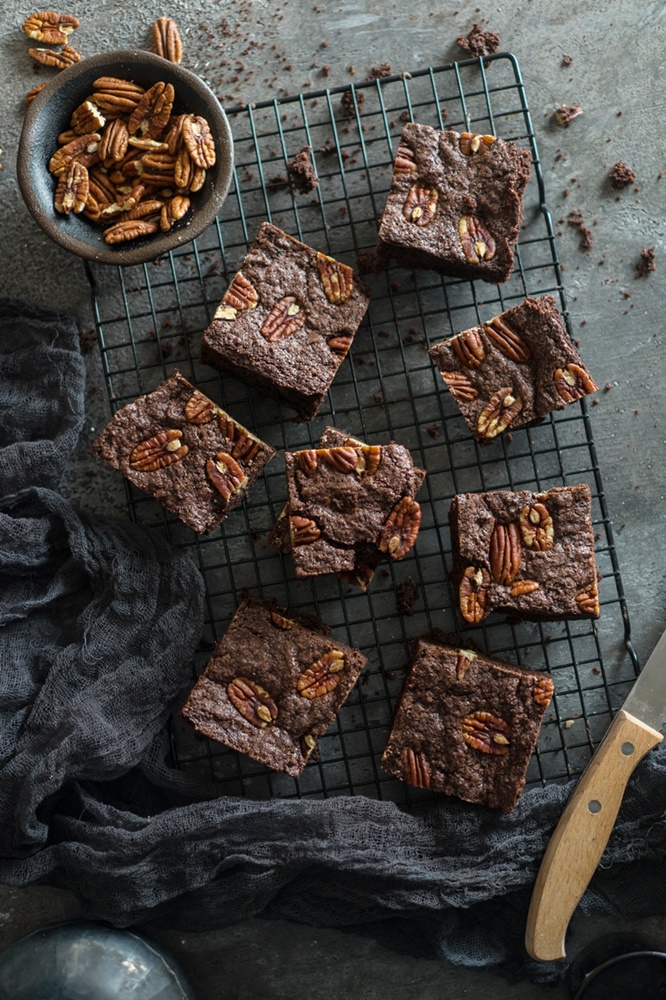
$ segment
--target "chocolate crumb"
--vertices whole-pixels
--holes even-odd
[[[390,64],[385,62],[377,66],[373,66],[369,72],[368,79],[371,80],[385,78],[392,75],[392,69]]]
[[[91,352],[97,343],[97,337],[94,329],[89,329],[85,330],[79,330],[79,336],[80,346],[82,354],[87,354]]]
[[[267,179],[266,184],[267,189],[277,189],[288,185],[288,181],[287,177],[283,174],[279,174]]]
[[[440,427],[436,424],[432,424],[426,428],[426,431],[431,438],[435,440],[439,438],[440,432]]]
[[[396,589],[396,608],[398,612],[410,616],[414,615],[414,606],[420,595],[420,588],[417,582],[411,577],[407,577],[399,583]]]
[[[321,67],[321,74],[325,77],[329,77],[331,73],[331,66],[327,64],[326,64]]]
[[[621,161],[617,161],[609,172],[608,176],[614,188],[620,189],[635,183],[636,179],[636,174],[634,170]]]
[[[556,121],[558,125],[566,127],[577,117],[582,114],[582,109],[580,105],[575,104],[573,105],[563,105],[556,109],[554,113]]]
[[[356,263],[358,270],[361,274],[378,274],[384,272],[388,266],[388,259],[382,248],[378,248],[375,252],[367,251],[360,251],[356,257]]]
[[[385,400],[383,395],[380,391],[373,394],[373,401],[378,405],[383,405]]]
[[[641,250],[639,260],[636,265],[635,274],[636,278],[646,277],[651,272],[656,271],[656,265],[655,261],[656,257],[655,247],[649,247]]]
[[[579,210],[575,209],[570,212],[567,220],[569,224],[578,228],[580,236],[580,250],[587,251],[591,249],[594,241],[592,232],[584,223],[582,214]]]
[[[568,54],[564,54],[562,58],[562,65],[566,67],[567,67],[571,66],[573,62],[573,58],[569,55]]]
[[[497,33],[490,31],[484,31],[481,25],[477,23],[473,23],[472,27],[467,36],[461,35],[456,38],[456,44],[462,49],[474,57],[485,57],[498,51],[500,47],[500,37]]]
[[[319,182],[314,166],[311,159],[311,146],[305,146],[289,161],[288,168],[288,174],[293,186],[299,193],[304,194],[310,193],[318,186]]]
[[[359,114],[361,113],[365,99],[364,93],[360,92],[356,93],[356,109],[354,105],[354,98],[351,89],[344,92],[340,102],[340,106],[344,116],[351,119],[355,117],[357,108]]]

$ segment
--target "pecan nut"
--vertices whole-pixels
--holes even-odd
[[[503,318],[496,316],[483,326],[485,333],[498,350],[506,357],[518,363],[524,363],[530,360],[532,356],[530,347]]]
[[[104,111],[107,117],[117,117],[134,112],[146,92],[143,87],[129,80],[124,80],[113,77],[100,77],[93,82],[94,102],[100,109]]]
[[[51,12],[38,12],[28,17],[23,24],[23,29],[27,36],[35,40],[44,42],[48,44],[63,44],[67,42],[69,36],[79,25],[79,21],[75,16]]]
[[[50,159],[48,167],[50,172],[58,176],[66,169],[70,161],[75,159],[88,169],[97,163],[99,158],[98,154],[100,138],[99,133],[93,133],[80,136],[59,148]]]
[[[382,448],[378,445],[364,446],[361,448],[356,467],[356,470],[359,474],[367,477],[373,475],[379,467],[382,457]]]
[[[330,338],[327,342],[329,349],[342,360],[345,358],[351,346],[353,338],[351,335],[338,335]]]
[[[27,53],[31,58],[40,64],[61,70],[63,70],[80,61],[81,58],[80,53],[69,45],[65,45],[61,51],[55,51],[50,49],[36,48],[30,48]]]
[[[599,617],[600,611],[600,607],[598,597],[598,586],[595,579],[589,586],[576,594],[576,602],[582,612],[595,617]]]
[[[464,156],[470,156],[475,153],[483,153],[496,141],[496,137],[489,134],[477,134],[469,132],[464,132],[460,135],[459,142],[459,147]]]
[[[359,459],[359,455],[357,449],[353,447],[348,447],[340,446],[327,449],[317,449],[316,454],[324,463],[337,472],[347,474],[356,471],[357,466]]]
[[[215,143],[207,120],[200,116],[192,115],[186,115],[182,124],[182,133],[184,144],[188,151],[191,159],[196,166],[203,169],[211,169],[215,164],[216,160]]]
[[[415,160],[415,155],[410,146],[403,142],[401,142],[398,147],[394,163],[394,173],[399,174],[408,174],[414,172],[417,168]]]
[[[290,527],[292,547],[313,543],[320,537],[321,531],[317,526],[315,521],[298,515],[290,515]]]
[[[465,374],[457,372],[452,372],[442,371],[440,373],[453,397],[458,401],[463,402],[470,402],[477,398],[478,392]]]
[[[136,471],[151,472],[167,467],[183,459],[189,452],[189,447],[181,442],[182,432],[176,429],[167,429],[159,432],[152,437],[141,442],[133,448],[129,460],[130,468]]]
[[[354,282],[353,269],[318,251],[316,259],[319,273],[327,299],[333,304],[346,302],[352,294],[354,289]]]
[[[431,770],[428,762],[423,753],[416,751],[408,747],[403,749],[401,756],[401,765],[403,778],[409,784],[418,787],[431,788]]]
[[[242,469],[231,455],[224,451],[219,451],[214,460],[209,458],[206,463],[206,473],[211,483],[224,500],[228,501],[234,492],[242,488],[248,480]]]
[[[284,339],[296,333],[303,325],[305,321],[305,316],[295,296],[290,295],[283,298],[272,308],[262,325],[261,332],[268,342],[273,342]]]
[[[544,675],[536,678],[532,694],[534,701],[542,707],[547,708],[551,701],[554,693],[554,682],[550,676]]]
[[[330,693],[337,687],[341,679],[341,673],[345,667],[344,653],[339,650],[330,650],[316,661],[301,674],[297,680],[296,686],[299,693],[302,697],[312,700]]]
[[[508,524],[496,524],[491,537],[489,555],[490,566],[493,578],[499,584],[508,585],[513,582],[519,570],[522,558],[521,534],[517,524],[512,522]]]
[[[35,98],[47,85],[49,81],[36,86],[29,91],[26,95],[24,99],[24,103],[26,107],[30,105]],[[68,141],[75,137],[72,135]]]
[[[418,535],[422,515],[420,505],[415,500],[408,496],[404,496],[393,508],[389,514],[381,530],[376,544],[379,550],[388,554],[391,559],[398,560],[403,558],[413,546]]]
[[[259,294],[251,282],[239,271],[235,276],[228,288],[222,300],[223,304],[229,306],[238,311],[255,309],[259,302]]]
[[[410,189],[403,207],[403,217],[420,227],[424,227],[430,224],[435,217],[438,201],[438,192],[436,188],[427,186],[420,182],[416,182]]]
[[[66,170],[61,174],[55,195],[54,206],[59,213],[68,215],[72,211],[76,214],[81,213],[85,207],[89,192],[89,177],[87,169],[77,160],[72,160]]]
[[[154,53],[176,64],[180,64],[183,56],[183,46],[180,34],[174,21],[166,17],[160,17],[153,24],[151,30],[151,46]]]
[[[271,611],[269,616],[272,624],[281,630],[291,630],[294,626],[295,623],[289,619],[275,611]]]
[[[197,425],[202,425],[208,423],[213,420],[218,410],[214,403],[200,392],[199,390],[195,390],[193,394],[189,397],[185,406],[184,413],[187,420]]]
[[[546,551],[552,548],[554,543],[554,525],[552,517],[544,503],[537,502],[531,506],[527,505],[522,509],[519,518],[519,525],[524,544],[535,551]]]
[[[96,133],[101,131],[106,123],[106,119],[96,104],[88,99],[76,108],[71,117],[70,124],[71,128],[76,134],[81,135]]]
[[[101,137],[98,150],[99,157],[104,167],[108,168],[124,159],[128,149],[129,135],[126,124],[121,118],[109,122]]]
[[[485,225],[477,217],[470,215],[464,215],[459,218],[458,231],[464,254],[469,263],[476,264],[494,259],[496,251],[496,242]]]
[[[160,227],[164,232],[169,231],[175,222],[181,220],[187,213],[190,207],[190,199],[180,195],[176,195],[167,202],[162,205],[160,217]]]
[[[463,649],[459,649],[456,665],[456,679],[459,681],[463,680],[469,669],[473,661],[477,658],[477,654],[471,650]]]
[[[104,239],[106,243],[111,244],[119,243],[132,240],[142,236],[154,234],[159,230],[159,224],[155,221],[145,219],[121,221],[104,232]]]
[[[564,369],[558,368],[554,373],[554,382],[558,393],[565,403],[571,403],[594,391],[598,388],[586,370],[577,364],[569,363]]]
[[[274,722],[278,715],[278,708],[266,689],[254,681],[240,675],[228,684],[226,691],[230,701],[236,710],[249,722],[254,726],[262,729]]]
[[[512,584],[510,592],[512,597],[518,597],[526,595],[538,590],[540,586],[537,581],[527,580],[519,580]]]
[[[296,453],[296,459],[299,466],[306,476],[310,477],[315,473],[318,464],[317,451],[314,449],[305,449]]]
[[[479,434],[487,439],[491,439],[505,431],[521,410],[523,405],[521,397],[513,395],[512,387],[507,387],[497,391],[480,413],[477,420],[477,429]]]
[[[468,566],[465,570],[459,586],[459,603],[461,613],[465,620],[473,624],[478,624],[489,613],[487,609],[488,597],[488,589],[490,585],[490,575],[486,569]]]
[[[316,739],[310,734],[305,734],[300,739],[300,746],[303,757],[307,759],[314,751],[316,749],[317,743]]]
[[[139,135],[154,138],[164,130],[170,117],[174,99],[174,89],[172,84],[158,81],[142,95],[139,102],[132,112],[128,122],[128,129],[130,136],[139,133]]]
[[[490,755],[505,756],[509,751],[511,730],[507,723],[500,718],[487,711],[476,711],[466,716],[462,723],[462,732],[465,743],[474,749]]]
[[[451,339],[450,345],[460,362],[467,367],[473,369],[480,366],[485,357],[485,348],[481,334],[480,328],[474,327],[462,332]]]
[[[232,457],[241,461],[247,465],[251,463],[257,455],[261,447],[259,440],[253,437],[247,431],[240,431],[238,438],[235,443],[232,450]]]

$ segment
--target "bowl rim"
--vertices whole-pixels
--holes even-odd
[[[192,71],[146,50],[137,48],[115,50],[88,57],[59,72],[36,96],[26,110],[17,151],[17,176],[22,197],[30,213],[41,228],[50,238],[76,256],[97,263],[127,266],[149,262],[194,240],[215,220],[229,191],[233,174],[234,152],[232,133],[227,115],[210,87]],[[64,84],[93,68],[99,70],[119,62],[141,63],[143,68],[154,68],[156,73],[166,70],[175,78],[174,87],[179,79],[200,92],[210,109],[209,122],[215,130],[221,163],[219,180],[208,205],[194,212],[186,227],[165,233],[152,234],[149,242],[139,246],[128,244],[109,245],[100,240],[99,248],[87,243],[66,231],[59,221],[48,215],[42,201],[32,184],[30,154],[38,124],[49,103]]]

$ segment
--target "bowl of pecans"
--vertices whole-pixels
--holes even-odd
[[[46,234],[71,252],[92,261],[125,265],[145,263],[192,240],[214,221],[227,195],[233,171],[233,144],[228,119],[212,91],[193,73],[168,59],[142,50],[122,50],[89,58],[72,64],[40,90],[28,106],[18,151],[18,180],[27,207]]]

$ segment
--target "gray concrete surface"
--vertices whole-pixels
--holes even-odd
[[[580,209],[593,230],[596,245],[590,254],[581,254],[573,228],[561,225],[559,244],[572,316],[586,360],[600,383],[611,387],[590,412],[639,657],[646,658],[666,624],[666,582],[663,565],[666,371],[664,367],[663,286],[666,187],[663,136],[666,11],[660,0],[634,5],[592,0],[583,8],[574,0],[491,3],[479,8],[474,1],[434,5],[424,0],[319,1],[319,10],[308,0],[226,2],[173,0],[168,6],[149,0],[140,5],[101,0],[93,7],[71,0],[65,8],[82,19],[75,43],[86,54],[144,42],[152,19],[166,13],[177,19],[185,39],[185,64],[204,75],[219,95],[233,93],[247,102],[274,95],[282,85],[287,91],[349,82],[348,66],[353,63],[361,80],[372,65],[386,61],[397,71],[441,64],[458,55],[453,39],[483,18],[520,60],[544,168],[548,199],[556,219],[572,208]],[[187,967],[203,1000],[238,997],[423,998],[473,996],[528,998],[566,996],[565,990],[548,990],[529,984],[509,986],[491,975],[389,953],[374,942],[335,932],[253,920],[219,933],[201,935],[159,934]],[[90,320],[87,285],[81,265],[46,239],[21,203],[16,179],[15,158],[25,92],[48,75],[35,76],[19,26],[32,8],[16,0],[5,0],[0,55],[1,265],[0,292],[68,307]],[[36,889],[21,892],[0,889],[0,948],[37,926],[79,913],[76,901],[65,893]],[[71,491],[82,491],[88,504],[123,512],[123,493],[104,479],[100,488],[82,490],[87,442],[84,438]],[[86,439],[105,417],[100,370],[94,352],[89,355],[90,417]],[[607,169],[620,158],[636,169],[640,191],[628,189],[618,202],[606,179]],[[643,280],[634,279],[634,264],[642,247],[656,246],[658,272]],[[553,108],[576,100],[585,113],[565,131],[553,124]],[[600,924],[573,920],[572,948],[597,934]],[[228,38],[220,26],[224,18],[240,28]],[[234,70],[219,64],[239,58],[246,68]],[[569,69],[561,64],[565,52],[573,57]],[[266,44],[241,55],[252,41]],[[322,77],[323,64],[331,66],[329,77]]]

